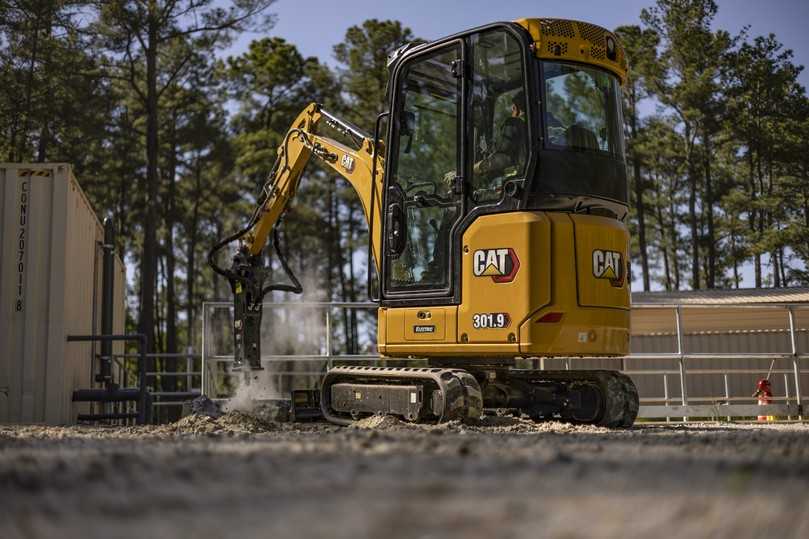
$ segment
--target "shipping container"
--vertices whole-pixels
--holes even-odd
[[[68,335],[100,334],[101,325],[102,265],[103,226],[67,164],[0,164],[0,423],[29,423],[72,424],[80,410],[86,410],[87,404],[72,403],[72,394],[75,389],[98,387],[93,381],[100,344],[66,341]],[[114,332],[123,334],[125,322],[125,270],[120,258],[116,257]]]

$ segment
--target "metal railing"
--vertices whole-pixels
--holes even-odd
[[[662,398],[652,397],[642,398],[639,413],[640,418],[664,418],[668,421],[677,416],[688,422],[689,417],[724,417],[729,420],[734,417],[771,416],[803,419],[801,375],[809,372],[801,369],[801,360],[809,359],[809,354],[800,354],[797,345],[795,310],[808,307],[792,304],[725,304],[636,304],[631,307],[638,310],[669,310],[673,311],[676,342],[675,353],[630,354],[629,359],[638,360],[673,360],[677,362],[678,370],[658,369],[644,369],[624,370],[625,374],[633,377],[652,376],[662,376],[664,391]],[[683,315],[683,309],[746,309],[782,312],[786,314],[790,351],[785,353],[688,353],[684,344]],[[782,404],[761,405],[753,403],[755,396],[731,396],[729,389],[729,375],[782,375],[785,389],[784,396],[773,396],[770,401]],[[695,376],[723,376],[724,395],[689,397],[688,375]],[[696,360],[748,360],[769,361],[771,366],[758,369],[735,368],[715,369],[688,369],[688,362]],[[673,404],[669,391],[669,378],[672,374],[678,379],[680,392],[679,404]],[[790,363],[790,369],[773,369],[773,365],[779,360]],[[795,392],[790,396],[790,378]],[[730,334],[723,338],[733,338]]]
[[[717,305],[681,304],[633,304],[633,309],[672,310],[674,331],[670,336],[675,337],[676,349],[669,353],[635,353],[615,360],[620,362],[621,371],[638,381],[644,378],[655,377],[662,381],[663,394],[642,396],[639,418],[672,420],[679,417],[684,421],[695,418],[742,418],[762,415],[803,419],[801,376],[809,373],[800,366],[809,358],[809,354],[799,354],[796,335],[795,310],[808,307],[792,304],[725,304]],[[693,353],[686,350],[686,334],[683,328],[683,310],[718,308],[744,308],[780,311],[786,314],[788,323],[783,332],[789,336],[790,351],[783,353]],[[272,374],[279,377],[320,377],[336,363],[364,362],[375,363],[391,360],[374,353],[333,353],[335,348],[334,335],[335,310],[365,310],[378,308],[376,303],[354,302],[303,302],[299,303],[264,303],[265,310],[306,308],[322,312],[324,329],[319,353],[263,354],[261,362],[275,367]],[[233,306],[228,302],[205,302],[203,306],[201,393],[210,397],[214,389],[214,379],[222,374],[217,368],[217,364],[233,362],[233,356],[213,349],[208,339],[212,323],[210,315],[214,309],[228,309]],[[785,394],[773,396],[771,405],[758,405],[752,395],[731,395],[730,386],[731,377],[767,374],[783,377]],[[688,378],[695,376],[722,376],[724,391],[721,395],[690,396]],[[738,359],[762,361],[762,368],[689,368],[689,362],[709,360],[719,362]],[[676,368],[625,368],[628,360],[633,362],[651,360],[670,360],[676,364]],[[566,369],[580,360],[605,358],[532,358],[539,368],[545,368],[548,362],[563,361]],[[788,368],[771,369],[772,361],[790,364]],[[424,362],[420,359],[397,359],[396,362]],[[679,395],[672,395],[671,386],[672,380],[677,386]],[[282,368],[282,364],[286,366],[308,366],[304,369]],[[722,338],[733,339],[734,335],[722,335]]]
[[[379,304],[371,302],[305,302],[283,303],[267,302],[263,304],[265,312],[279,309],[310,310],[322,314],[323,325],[322,342],[317,345],[310,343],[320,349],[319,353],[265,354],[261,356],[262,365],[268,366],[271,376],[282,378],[308,377],[317,378],[323,376],[326,370],[338,363],[378,363],[385,360],[376,353],[333,353],[338,346],[334,338],[335,320],[339,317],[332,311],[337,310],[356,311],[377,309]],[[216,353],[212,348],[209,335],[211,324],[210,315],[214,309],[232,309],[232,303],[223,301],[203,302],[202,353],[202,371],[201,390],[204,395],[213,397],[215,378],[223,373],[217,373],[216,365],[234,362],[233,354]],[[284,369],[289,363],[308,365],[305,369]]]
[[[151,398],[147,386],[146,360],[147,356],[145,352],[147,340],[144,334],[136,334],[116,335],[108,334],[106,335],[67,335],[67,342],[100,342],[104,343],[119,342],[137,342],[139,353],[130,355],[137,361],[137,373],[138,383],[136,388],[129,388],[126,383],[121,387],[115,384],[112,379],[103,374],[101,380],[106,386],[102,389],[78,389],[73,392],[72,401],[77,402],[100,403],[104,405],[114,404],[119,409],[113,410],[105,409],[102,413],[78,414],[78,421],[128,421],[135,418],[139,424],[145,424],[151,422]],[[128,409],[128,405],[134,402],[138,403],[135,412]],[[103,361],[109,361],[113,357],[103,355],[99,358]],[[126,407],[123,411],[120,406]]]
[[[151,417],[156,419],[160,417],[157,409],[165,407],[180,407],[188,401],[201,395],[200,379],[202,374],[202,370],[196,370],[195,362],[201,361],[202,355],[191,353],[151,353],[142,355],[129,353],[111,354],[110,358],[115,366],[116,378],[123,387],[128,387],[132,360],[143,361],[153,360],[155,371],[143,371],[144,384],[148,389],[151,399]],[[182,391],[176,390],[165,390],[164,383],[169,379],[183,380],[186,389]],[[165,368],[167,363],[174,363],[174,369]],[[182,364],[185,370],[176,370]]]

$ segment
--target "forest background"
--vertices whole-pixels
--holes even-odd
[[[370,19],[349,28],[328,59],[302,55],[295,44],[273,34],[276,17],[274,0],[0,0],[0,160],[15,162],[68,162],[99,213],[114,216],[119,248],[129,268],[129,326],[150,336],[155,352],[175,352],[198,347],[202,301],[229,298],[228,284],[207,268],[207,252],[216,240],[243,225],[273,164],[276,149],[295,114],[313,100],[369,131],[383,107],[389,53],[419,37],[400,21]],[[632,75],[623,95],[630,175],[633,287],[638,290],[806,286],[809,280],[809,102],[794,55],[774,34],[755,36],[746,28],[734,33],[716,27],[717,3],[710,0],[659,0],[614,29],[627,50]],[[294,268],[304,277],[305,299],[351,301],[366,300],[367,229],[358,200],[348,184],[322,167],[309,165],[296,200],[284,218],[282,242]],[[357,352],[361,344],[356,320],[347,314],[338,321],[341,348]],[[250,36],[238,55],[226,52]]]

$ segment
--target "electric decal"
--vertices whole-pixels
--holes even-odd
[[[592,262],[592,270],[595,278],[609,280],[611,285],[615,287],[622,287],[624,283],[624,278],[625,274],[623,269],[622,256],[620,252],[597,249],[593,251]]]
[[[507,283],[513,281],[520,267],[520,263],[515,251],[511,248],[497,248],[495,249],[486,249],[476,250],[473,255],[473,272],[476,277],[491,277],[494,282],[499,283]]]

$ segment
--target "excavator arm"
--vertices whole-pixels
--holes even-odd
[[[278,290],[300,293],[302,288],[287,263],[279,243],[278,226],[285,211],[296,193],[305,168],[313,156],[335,170],[351,184],[360,199],[369,228],[370,240],[368,244],[378,271],[380,266],[381,224],[380,214],[384,166],[372,138],[353,125],[322,109],[318,103],[312,103],[301,112],[290,127],[277,151],[276,162],[262,190],[260,200],[247,226],[216,244],[209,254],[209,263],[216,272],[228,279],[234,298],[234,369],[240,369],[246,366],[251,370],[261,370],[260,330],[263,298],[269,291]],[[266,283],[268,272],[263,263],[262,251],[271,236],[276,253],[286,274],[292,283]],[[226,246],[238,242],[230,267],[222,268],[217,263],[215,255]],[[351,141],[353,148],[318,132],[325,124]]]

